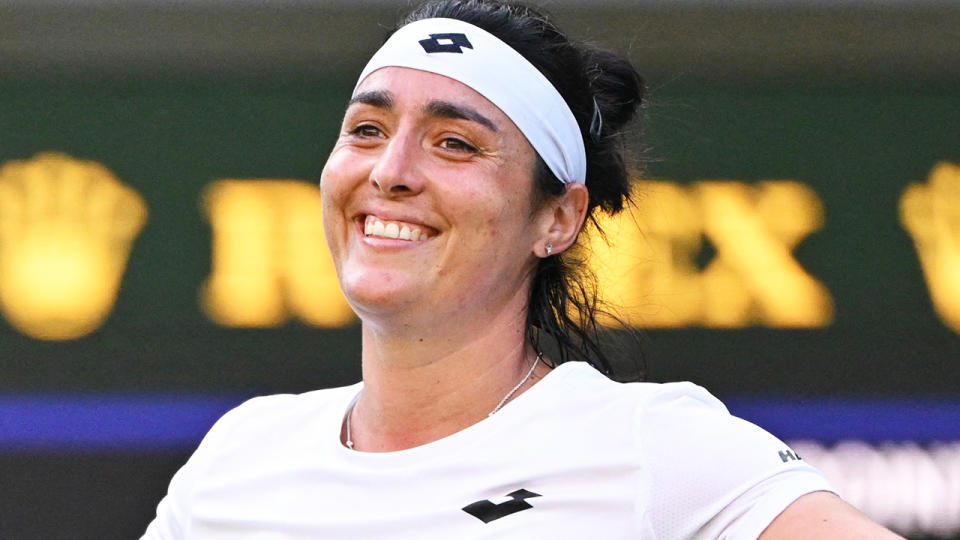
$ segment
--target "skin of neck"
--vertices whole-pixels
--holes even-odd
[[[433,321],[427,328],[415,328],[406,324],[396,330],[385,324],[364,324],[362,332],[362,367],[364,388],[351,414],[351,436],[357,450],[373,452],[395,451],[414,447],[446,437],[484,419],[528,372],[537,354],[526,340],[527,287],[521,287],[495,314],[486,311]],[[545,374],[550,369],[541,363],[530,380],[518,390],[512,400]]]

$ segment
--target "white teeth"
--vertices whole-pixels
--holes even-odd
[[[407,224],[389,223],[385,223],[369,215],[364,224],[364,234],[367,236],[372,236],[413,241],[427,240],[427,234],[418,229]]]

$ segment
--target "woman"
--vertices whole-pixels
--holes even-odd
[[[641,80],[626,60],[570,41],[533,9],[489,0],[444,0],[423,6],[408,16],[362,72],[347,109],[340,136],[321,175],[325,230],[344,293],[362,321],[362,382],[352,387],[250,400],[221,419],[171,485],[146,538],[750,538],[882,536],[888,534],[834,496],[818,472],[792,456],[781,442],[752,425],[729,416],[719,402],[693,384],[619,384],[603,376],[612,367],[597,345],[592,305],[566,254],[595,210],[620,211],[629,192],[619,133],[641,103]],[[554,338],[560,351],[555,359],[542,356],[538,336]]]

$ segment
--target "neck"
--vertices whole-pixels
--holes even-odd
[[[511,316],[503,315],[484,325],[457,325],[470,331],[429,332],[385,332],[376,327],[365,325],[363,331],[363,367],[364,389],[351,414],[352,438],[356,449],[366,451],[393,451],[421,445],[450,435],[486,418],[518,383],[529,373],[537,355],[525,338],[526,312],[519,310]],[[509,399],[514,399],[549,370],[541,362],[531,376]]]

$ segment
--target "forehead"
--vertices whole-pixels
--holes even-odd
[[[378,69],[365,78],[357,87],[354,96],[372,92],[382,92],[391,98],[390,107],[405,107],[422,108],[432,102],[443,102],[470,108],[480,113],[494,124],[495,131],[513,131],[519,134],[519,130],[507,116],[493,103],[472,88],[454,79],[438,74],[411,68],[390,66]]]

